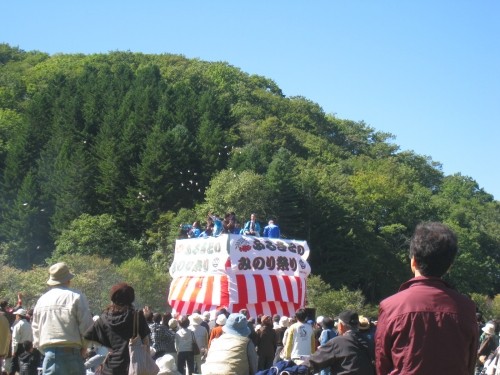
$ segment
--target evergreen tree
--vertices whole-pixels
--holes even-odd
[[[35,176],[31,170],[26,175],[21,185],[16,198],[4,213],[1,228],[5,236],[4,240],[13,244],[11,248],[12,252],[6,255],[8,263],[24,269],[28,269],[34,264],[39,263],[49,255],[52,248],[52,244],[49,235],[49,226],[48,219],[43,202],[40,201]]]
[[[275,221],[280,227],[282,235],[291,238],[301,238],[303,235],[303,228],[305,227],[304,208],[304,202],[297,186],[298,182],[296,178],[296,164],[294,159],[290,152],[282,147],[274,156],[266,175],[266,184],[272,199],[270,216],[274,216]]]

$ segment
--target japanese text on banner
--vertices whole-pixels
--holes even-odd
[[[310,267],[307,261],[309,250],[307,243],[304,241],[287,240],[246,236],[231,236],[230,241],[230,246],[231,272],[238,274],[278,274],[292,276],[307,276],[310,272]]]
[[[174,260],[169,270],[171,277],[188,276],[218,274],[225,273],[226,262],[228,261],[227,241],[227,236],[221,236],[219,237],[214,237],[194,239],[177,240],[175,250]]]

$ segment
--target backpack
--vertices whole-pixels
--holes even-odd
[[[255,375],[309,375],[309,367],[302,365],[297,365],[291,360],[284,360],[278,362],[272,367],[266,370],[262,370],[256,373]]]

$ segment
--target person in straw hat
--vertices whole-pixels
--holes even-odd
[[[86,296],[82,293],[70,288],[70,283],[74,276],[70,271],[66,263],[62,262],[52,265],[49,269],[49,278],[47,283],[51,288],[39,298],[34,309],[32,320],[33,338],[33,346],[45,354],[43,362],[43,375],[84,375],[85,371],[83,355],[86,347],[83,336],[85,332],[93,323],[92,316]]]

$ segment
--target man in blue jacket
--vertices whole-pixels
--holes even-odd
[[[273,222],[275,221],[271,219],[270,221],[269,219],[268,225],[264,228],[263,237],[274,238],[280,238],[280,228]]]

